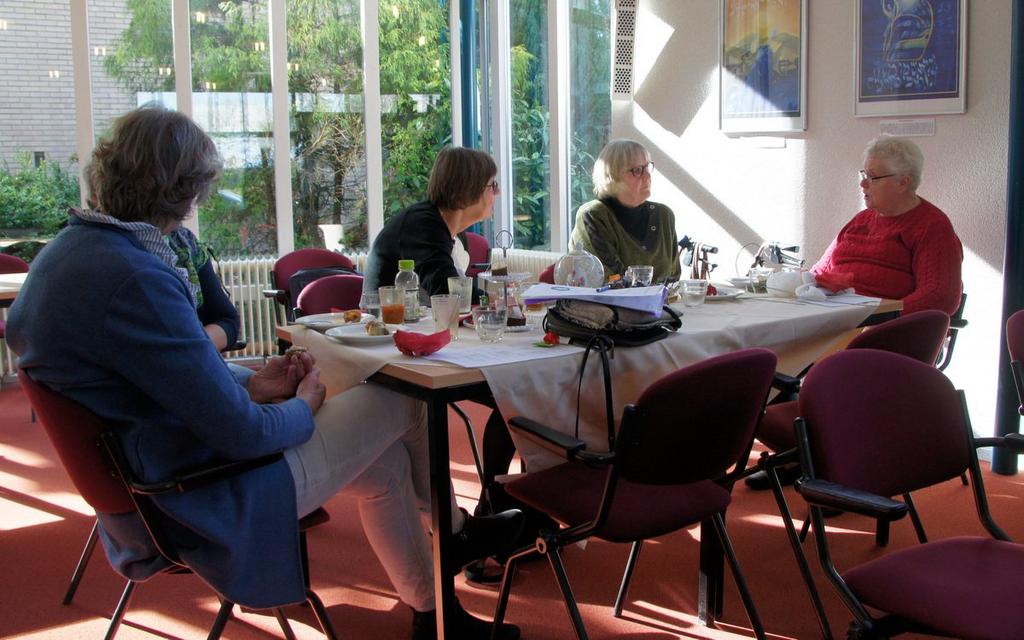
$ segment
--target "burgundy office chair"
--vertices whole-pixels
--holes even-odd
[[[846,349],[870,348],[899,353],[926,363],[935,363],[947,334],[950,320],[948,315],[939,310],[926,310],[905,315],[867,329],[851,340]],[[789,400],[768,405],[765,415],[758,428],[757,439],[774,452],[783,452],[794,448],[796,444],[793,422],[799,413],[797,400]],[[799,389],[798,384],[796,389],[786,389],[782,393],[793,393]]]
[[[1006,324],[1006,336],[1008,349],[1011,360],[1011,366],[1018,396],[1021,402],[1019,412],[1024,416],[1024,310],[1019,310],[1009,317]]]
[[[848,639],[886,638],[906,631],[959,638],[1020,639],[1024,623],[1024,612],[1018,597],[1024,586],[1024,546],[1011,543],[989,513],[976,447],[1000,446],[1024,452],[1024,439],[1018,433],[1002,438],[974,438],[964,397],[934,365],[889,352],[859,349],[840,352],[816,365],[807,376],[800,393],[800,418],[795,425],[804,477],[796,489],[809,504],[820,561],[829,580],[854,618]],[[969,471],[979,520],[990,537],[951,537],[882,554],[839,572],[830,553],[829,537],[843,533],[826,530],[822,508],[832,508],[892,521],[907,515],[907,505],[891,498],[959,477]]]
[[[470,265],[467,269],[465,275],[470,277],[474,277],[480,273],[489,269],[491,248],[488,241],[483,235],[473,232],[467,231],[465,234],[468,246],[467,248],[470,258]]]
[[[363,276],[344,274],[327,276],[316,280],[307,285],[299,294],[296,303],[296,308],[294,312],[296,317],[322,313],[329,313],[333,309],[349,310],[358,308],[363,286]]]
[[[509,426],[521,435],[561,455],[568,461],[555,467],[518,477],[503,485],[511,496],[562,524],[558,531],[542,530],[534,545],[517,551],[507,562],[495,618],[496,624],[503,620],[518,562],[531,555],[545,555],[554,571],[578,639],[588,637],[562,563],[560,549],[593,536],[611,542],[633,542],[630,558],[616,601],[616,614],[620,614],[642,541],[710,520],[713,524],[735,579],[756,637],[766,637],[725,528],[724,512],[731,500],[731,485],[744,468],[776,364],[776,355],[765,349],[749,349],[711,358],[664,376],[646,389],[634,405],[627,405],[611,452],[589,451],[584,442],[523,417],[512,418]]]
[[[318,248],[305,248],[288,253],[277,260],[271,273],[272,288],[262,291],[265,297],[274,299],[284,309],[284,321],[294,322],[294,310],[301,286],[297,289],[292,288],[291,279],[299,272],[305,270],[321,269],[320,277],[341,273],[355,273],[355,267],[350,259],[341,254]],[[308,284],[316,277],[299,284]]]
[[[280,453],[256,459],[221,464],[160,483],[145,485],[136,480],[122,455],[116,438],[105,423],[83,406],[33,380],[24,370],[18,370],[19,381],[75,487],[90,506],[99,513],[121,514],[138,512],[159,551],[169,564],[163,573],[190,573],[189,568],[178,559],[172,547],[165,542],[159,518],[154,517],[155,511],[147,496],[161,492],[185,492],[273,462],[280,458]],[[309,587],[305,530],[329,520],[325,510],[319,509],[300,521],[300,545],[303,573],[307,581],[307,601],[326,636],[334,640],[337,636],[321,600]],[[67,604],[71,602],[96,543],[98,525],[95,522],[63,602]],[[111,640],[116,634],[138,581],[129,580],[112,616],[106,639]],[[232,613],[235,604],[221,597],[222,605],[207,637],[218,638]],[[281,609],[276,607],[274,613],[287,637],[295,637]]]

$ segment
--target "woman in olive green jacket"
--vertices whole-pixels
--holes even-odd
[[[593,169],[594,192],[597,198],[581,206],[577,212],[575,224],[569,243],[569,249],[581,248],[595,255],[603,264],[606,277],[616,274],[622,276],[629,265],[653,265],[655,283],[678,280],[680,276],[674,215],[666,205],[649,201],[652,165],[648,151],[643,145],[633,140],[621,139],[609,142],[601,151]]]

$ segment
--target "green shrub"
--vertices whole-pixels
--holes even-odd
[[[35,167],[27,153],[19,157],[16,169],[12,171],[6,163],[0,174],[0,235],[11,229],[26,230],[33,236],[52,236],[66,223],[68,207],[79,205],[80,197],[78,178],[56,163],[44,161]]]

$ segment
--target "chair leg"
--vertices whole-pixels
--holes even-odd
[[[218,640],[220,637],[228,621],[231,616],[234,605],[233,601],[225,600],[221,600],[221,606],[208,635],[207,640]]]
[[[879,547],[884,547],[888,545],[890,534],[890,529],[889,522],[885,520],[878,520],[876,523],[876,545]]]
[[[729,536],[721,513],[717,513],[713,517],[716,532],[732,572],[754,634],[760,640],[766,640],[766,638],[761,620],[748,588]]]
[[[273,609],[274,614],[282,630],[285,640],[296,640],[295,635],[287,618],[284,613],[282,608],[278,607]]]
[[[924,529],[923,524],[910,493],[904,494],[903,495],[904,500],[908,507],[910,517],[919,541],[922,544],[928,541],[926,533]]]
[[[811,522],[811,517],[809,512],[803,521],[799,535],[799,540],[801,544],[806,541],[808,535],[810,530]]]
[[[499,596],[493,620],[492,637],[501,626],[506,612],[512,584],[517,570],[520,554],[510,558],[506,563],[502,581],[499,590]]]
[[[631,546],[630,554],[627,561],[621,583],[615,600],[613,614],[615,618],[620,618],[626,598],[632,575],[635,569],[636,563],[642,547],[643,541],[639,540],[634,542]]]
[[[476,469],[482,486],[485,485],[484,471],[483,464],[470,418],[456,403],[452,402],[448,405],[463,421],[467,430],[467,434]]]
[[[969,486],[969,482],[968,477],[966,473],[962,473],[960,477],[963,486]]]
[[[69,585],[63,599],[62,604],[67,605],[71,603],[76,592],[95,547],[98,540],[98,519],[93,524],[92,528],[70,581]]]
[[[572,622],[578,640],[588,640],[588,636],[565,570],[557,547],[550,545],[546,552],[550,565],[555,574],[567,612]]]
[[[111,622],[104,640],[112,640],[115,636],[123,619],[128,604],[136,586],[136,582],[129,580],[119,600],[111,617]]]
[[[769,464],[767,470],[772,490],[784,524],[788,539],[813,607],[824,640],[832,640],[830,628],[826,613],[809,567],[807,559],[802,547],[802,540],[798,537],[788,505],[775,467]]]
[[[314,614],[321,629],[328,640],[337,640],[338,636],[332,622],[322,601],[316,593],[311,590],[307,590],[306,596],[306,600],[312,609]]]

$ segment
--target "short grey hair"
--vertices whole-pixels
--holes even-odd
[[[919,147],[910,139],[884,135],[875,138],[869,142],[863,154],[864,164],[870,158],[884,160],[891,171],[895,173],[911,176],[910,188],[914,191],[918,188],[922,176],[924,161],[923,155]]]
[[[617,195],[621,189],[622,183],[619,178],[632,165],[634,156],[639,152],[649,159],[649,151],[639,142],[629,139],[617,139],[610,142],[601,150],[592,170],[593,190],[598,199]]]

